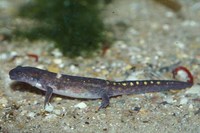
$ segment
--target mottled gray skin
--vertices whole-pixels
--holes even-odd
[[[99,79],[82,77],[58,74],[36,68],[30,67],[23,67],[19,66],[9,71],[10,79],[27,83],[39,88],[40,89],[46,91],[47,86],[51,87],[52,88],[54,93],[66,96],[74,97],[79,98],[94,99],[101,98],[101,94],[103,90],[107,87],[106,85],[106,81],[104,80]],[[66,94],[65,91],[69,91]],[[84,93],[85,95],[82,94]]]
[[[152,92],[166,91],[171,89],[176,90],[183,89],[189,87],[190,87],[194,84],[187,82],[178,81],[170,80],[152,80],[130,81],[125,81],[117,82],[100,79],[75,76],[66,75],[58,74],[32,67],[26,67],[18,66],[10,71],[9,74],[10,75],[10,79],[27,83],[40,89],[46,91],[45,101],[45,105],[48,103],[52,93],[70,97],[78,98],[93,99],[102,98],[102,102],[100,107],[99,108],[99,109],[105,107],[109,104],[109,97],[114,96],[126,94],[136,94]]]

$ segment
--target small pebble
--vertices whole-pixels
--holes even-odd
[[[1,54],[0,53],[0,58],[1,60],[5,60],[8,59],[8,55],[5,53]]]
[[[63,99],[61,97],[57,97],[53,99],[55,99],[55,101],[61,101]]]
[[[60,51],[59,49],[54,49],[51,53],[56,57],[61,57],[63,55]]]
[[[125,70],[130,70],[132,67],[132,65],[129,65],[129,64],[125,66]]]
[[[21,116],[25,116],[23,115],[27,114],[27,110],[23,110],[20,114]]]
[[[162,26],[163,30],[167,31],[171,29],[170,28],[168,24],[165,24]]]
[[[17,66],[22,64],[24,60],[20,58],[16,58],[15,61],[15,65]]]
[[[3,98],[0,99],[0,104],[4,107],[6,107],[8,103],[8,100],[7,99],[3,97]]]
[[[58,66],[56,65],[52,65],[48,66],[47,70],[51,72],[58,73],[60,70]]]
[[[45,111],[50,112],[52,112],[54,108],[50,103],[45,106]]]
[[[57,117],[55,114],[49,114],[44,118],[47,119],[53,119]]]
[[[62,59],[56,58],[58,59],[54,59],[53,62],[58,65],[61,64],[62,64]]]
[[[72,65],[69,67],[70,71],[71,71],[75,73],[78,73],[79,72],[79,68],[74,65]]]
[[[36,68],[43,69],[45,68],[44,65],[37,65]]]
[[[194,85],[184,93],[188,94],[196,94],[200,96],[200,85]]]
[[[79,103],[74,106],[75,108],[79,108],[82,109],[87,107],[87,106],[84,102],[80,102],[82,103]]]
[[[33,112],[29,112],[27,115],[28,118],[34,118],[36,115],[37,114]]]
[[[191,20],[187,20],[183,22],[182,25],[182,26],[189,27],[193,27],[198,26],[198,23],[195,21]]]
[[[61,115],[61,110],[55,109],[53,112],[57,115]]]
[[[173,44],[176,44],[174,45],[181,49],[185,48],[185,44],[183,42],[177,41]]]
[[[18,55],[19,54],[15,51],[11,51],[10,55],[13,57]]]
[[[183,96],[180,100],[180,104],[187,104],[188,102],[188,98],[184,97]]]
[[[39,102],[35,100],[33,103],[33,105],[37,105],[38,103]]]
[[[189,109],[193,110],[194,107],[191,103],[189,106]]]
[[[168,96],[165,98],[164,97],[164,101],[166,101],[168,103],[174,103],[176,101],[172,98],[174,97]]]

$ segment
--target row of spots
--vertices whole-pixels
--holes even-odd
[[[151,80],[149,81],[136,81],[130,82],[132,81],[126,82],[107,82],[107,85],[113,85],[112,89],[115,90],[116,90],[116,89],[120,91],[120,90],[125,89],[131,89],[128,87],[135,86],[140,86],[155,85],[160,85],[161,83],[161,81],[158,81],[154,80],[156,81]],[[165,83],[168,84],[168,82]]]
[[[135,81],[131,82],[132,81],[128,82],[107,82],[107,85],[110,85],[112,83],[115,87],[115,85],[128,86],[141,85],[146,85],[155,84],[160,85],[161,83],[161,81]]]

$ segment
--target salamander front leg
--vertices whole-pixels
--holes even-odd
[[[44,107],[45,107],[47,103],[48,105],[53,92],[53,89],[51,87],[47,86],[45,96]]]
[[[109,104],[109,96],[105,93],[103,94],[102,94],[101,98],[102,96],[102,101],[100,107],[97,109],[100,110],[102,108],[104,108],[108,106]]]

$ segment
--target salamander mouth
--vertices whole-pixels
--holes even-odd
[[[16,76],[14,75],[16,75],[14,71],[12,70],[10,70],[9,75],[9,76],[11,80],[15,80],[16,78]]]
[[[13,75],[9,75],[11,80],[15,80],[16,78],[17,77]]]

